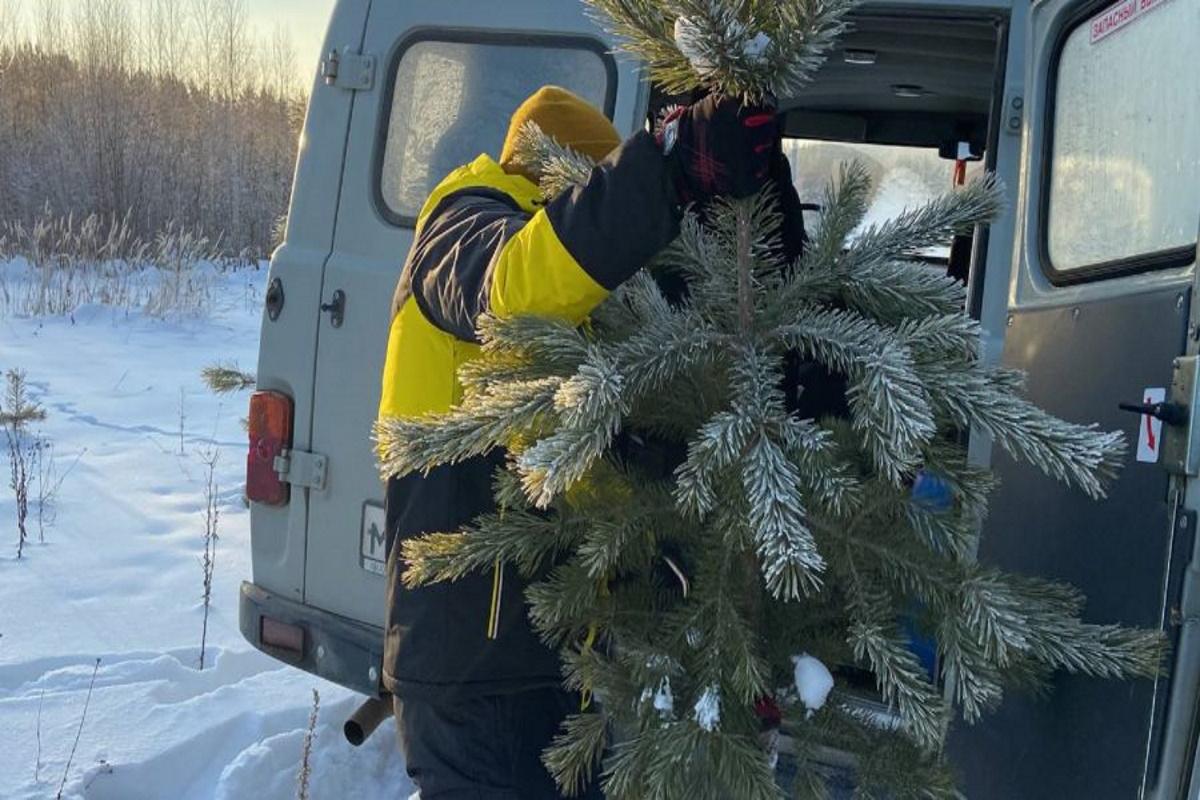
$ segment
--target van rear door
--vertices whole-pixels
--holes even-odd
[[[315,76],[300,145],[289,210],[286,243],[272,255],[266,306],[262,319],[256,388],[281,393],[293,399],[292,448],[299,452],[309,452],[313,411],[314,353],[317,343],[322,274],[333,248],[338,206],[338,187],[343,170],[349,131],[352,97]],[[289,601],[303,600],[306,532],[308,521],[307,491],[293,490],[289,504],[250,503],[253,580],[256,586]],[[357,47],[365,30],[369,0],[340,0],[332,12],[322,52],[350,43]],[[251,641],[258,643],[257,631]]]
[[[646,100],[631,63],[618,64],[608,53],[608,46],[577,0],[510,0],[497,6],[462,0],[421,0],[417,2],[374,2],[370,14],[362,53],[377,60],[372,87],[355,91],[349,145],[342,181],[334,250],[325,272],[322,299],[331,308],[336,296],[344,298],[340,321],[327,313],[320,322],[312,435],[313,450],[329,457],[326,489],[310,493],[305,590],[305,604],[381,626],[384,613],[383,492],[369,439],[377,408],[393,291],[412,239],[412,224],[428,192],[450,171],[485,151],[497,157],[512,110],[542,84],[553,83],[568,87],[608,112],[620,130],[630,131],[642,121]],[[358,70],[370,70],[370,63],[353,57],[342,61]]]
[[[1003,361],[1028,372],[1028,394],[1037,404],[1064,418],[1125,431],[1130,445],[1125,465],[1107,500],[1095,503],[998,453],[995,464],[1001,483],[984,530],[979,559],[1014,571],[1063,579],[1082,589],[1088,599],[1084,614],[1088,621],[1164,628],[1176,648],[1170,678],[1126,683],[1057,675],[1048,700],[1010,693],[996,714],[951,736],[955,760],[964,773],[963,790],[973,799],[1182,797],[1183,763],[1191,760],[1196,706],[1196,588],[1195,538],[1196,481],[1172,477],[1171,441],[1187,438],[1149,416],[1118,410],[1118,403],[1152,403],[1172,395],[1175,359],[1197,351],[1194,286],[1200,214],[1200,70],[1195,69],[1195,45],[1200,39],[1200,0],[1045,0],[1031,5],[1025,25],[1013,24],[1014,36],[1028,35],[1024,98],[1006,107],[1005,122],[1025,127],[1021,184],[1013,187],[1018,213],[1012,280],[983,300],[1007,311]]]

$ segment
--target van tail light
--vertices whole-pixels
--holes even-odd
[[[289,501],[289,485],[280,478],[275,462],[277,457],[286,455],[292,444],[293,418],[293,404],[291,398],[281,393],[272,391],[257,391],[251,396],[249,414],[249,451],[247,460],[246,493],[249,500],[269,505],[283,505]]]

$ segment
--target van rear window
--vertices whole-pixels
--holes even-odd
[[[1200,39],[1200,0],[1125,0],[1083,16],[1061,41],[1054,78],[1048,183],[1044,188],[1045,250],[1052,278],[1064,282],[1189,263],[1194,258],[1200,215],[1200,70],[1195,67],[1196,46]]]
[[[426,32],[400,46],[390,72],[390,109],[383,116],[386,122],[377,181],[377,195],[383,214],[394,224],[411,226],[429,192],[448,173],[485,152],[498,158],[511,114],[522,101],[539,88],[550,83],[567,88],[612,116],[615,87],[615,66],[599,41],[575,37]]]

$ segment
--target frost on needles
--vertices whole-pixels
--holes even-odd
[[[1117,679],[1157,675],[1163,653],[1160,632],[1081,622],[1082,598],[1071,586],[983,567],[970,557],[994,478],[969,460],[959,434],[968,429],[1094,498],[1102,497],[1125,452],[1122,436],[1054,418],[1021,397],[1021,374],[980,364],[979,326],[965,314],[963,287],[913,259],[921,251],[991,220],[1002,204],[1000,188],[987,178],[885,223],[859,230],[872,186],[864,168],[852,164],[826,189],[821,225],[798,262],[781,261],[774,196],[716,203],[686,217],[678,240],[617,291],[581,326],[535,317],[481,319],[482,357],[461,368],[464,400],[445,415],[380,421],[375,433],[384,476],[423,471],[504,447],[509,459],[494,481],[498,509],[467,527],[403,542],[405,581],[412,586],[452,580],[505,562],[533,580],[526,595],[534,627],[562,654],[566,684],[592,701],[566,722],[544,761],[567,792],[599,773],[608,798],[780,798],[755,704],[773,697],[799,769],[792,797],[824,797],[823,755],[832,749],[852,756],[858,786],[894,797],[954,797],[954,782],[940,751],[955,717],[971,723],[999,702],[1005,689],[1038,687],[1057,669]],[[845,1],[593,0],[593,6],[666,90],[711,88],[756,98],[787,95],[808,80],[843,27]],[[817,363],[846,379],[849,418],[801,419],[783,392],[788,357]],[[796,655],[869,672],[890,716],[871,712],[840,676],[827,703],[808,709],[794,686]],[[529,126],[521,152],[541,170],[548,197],[586,179],[592,164]],[[937,645],[939,673],[931,676],[914,650],[904,625],[914,622]],[[943,508],[915,500],[911,485],[921,475],[935,475],[953,500]],[[659,284],[664,275],[685,279],[686,297],[668,297]],[[687,34],[685,55],[675,37],[682,17]]]

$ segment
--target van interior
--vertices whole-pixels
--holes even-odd
[[[866,222],[882,221],[900,212],[908,202],[921,202],[949,189],[957,182],[982,173],[988,148],[1005,34],[1004,20],[981,16],[934,17],[863,10],[851,17],[853,27],[810,85],[793,97],[779,98],[788,155],[810,229],[819,223],[821,193],[841,164],[854,158],[867,166],[875,181],[875,197]],[[966,283],[970,272],[974,244],[969,234],[942,248],[929,251],[922,259]],[[655,98],[653,110],[680,98]]]
[[[822,69],[817,78],[796,97],[781,100],[781,107],[787,111],[785,134],[791,137],[934,148],[967,141],[975,154],[981,153],[986,143],[992,99],[996,82],[997,53],[1000,31],[992,20],[968,19],[955,20],[861,14],[853,18],[854,27]]]

